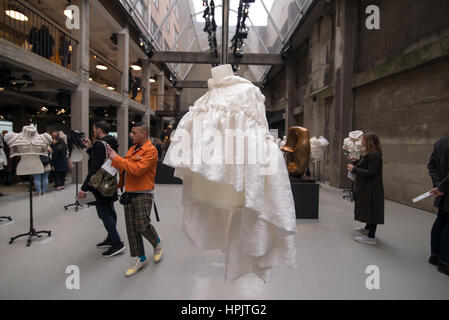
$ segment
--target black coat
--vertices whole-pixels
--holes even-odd
[[[384,191],[382,175],[383,165],[382,155],[378,153],[370,153],[359,160],[355,166],[353,172],[356,176],[354,188],[355,208],[355,220],[365,223],[372,224],[384,224],[384,206],[385,202],[384,197]]]
[[[435,198],[435,206],[440,209],[440,206],[444,212],[449,212],[449,196],[447,195],[449,191],[449,136],[448,136],[438,141],[434,146],[434,149],[429,162],[428,167],[429,173],[432,179],[433,186],[446,194],[442,197]]]
[[[105,145],[101,142],[97,141],[93,146],[85,151],[89,154],[88,169],[89,169],[88,174],[81,188],[85,192],[89,191],[93,193],[97,201],[97,203],[107,201],[112,201],[117,199],[117,195],[115,195],[111,198],[105,197],[101,195],[98,191],[93,188],[89,186],[90,178],[101,168],[104,163],[106,159],[106,150]],[[115,138],[109,135],[101,139],[110,145],[112,149],[118,152],[118,144]]]

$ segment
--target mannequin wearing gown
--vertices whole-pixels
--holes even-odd
[[[247,80],[234,75],[229,64],[212,69],[212,79],[208,80],[209,91],[195,102],[188,112],[179,122],[163,163],[175,168],[175,176],[183,180],[182,204],[184,208],[183,215],[183,232],[199,250],[219,249],[223,251],[226,257],[225,270],[225,281],[233,281],[248,273],[254,273],[265,281],[270,281],[273,265],[292,266],[296,265],[296,250],[295,245],[296,221],[294,205],[289,177],[283,155],[270,133],[265,113],[265,98],[257,87]],[[244,161],[207,163],[203,157],[216,137],[211,132],[219,133],[222,138],[227,130],[239,130],[248,134],[247,147],[244,151]],[[213,153],[221,159],[230,157],[226,139],[223,145],[221,140]],[[257,162],[248,161],[255,153],[248,150],[264,151],[257,153]]]

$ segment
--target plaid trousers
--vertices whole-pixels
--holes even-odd
[[[130,249],[132,257],[137,257],[145,254],[144,245],[142,235],[155,247],[158,245],[158,235],[154,227],[151,223],[150,214],[153,201],[153,194],[140,194],[135,196],[131,200],[131,202],[124,206],[126,226]]]

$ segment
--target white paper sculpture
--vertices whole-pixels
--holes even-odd
[[[349,133],[349,137],[344,140],[343,147],[344,150],[348,151],[350,157],[359,160],[364,150],[363,146],[362,145],[362,141],[364,132],[359,130],[356,131],[353,131]]]
[[[313,137],[310,139],[311,149],[311,158],[313,162],[319,161],[322,160],[324,153],[325,149],[329,146],[329,141],[322,136],[318,137],[320,138]]]

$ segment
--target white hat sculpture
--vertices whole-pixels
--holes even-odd
[[[359,130],[355,131],[353,131],[349,133],[349,137],[344,140],[343,147],[344,150],[348,151],[349,155],[351,158],[360,159],[360,157],[363,151],[362,141],[364,132]]]

